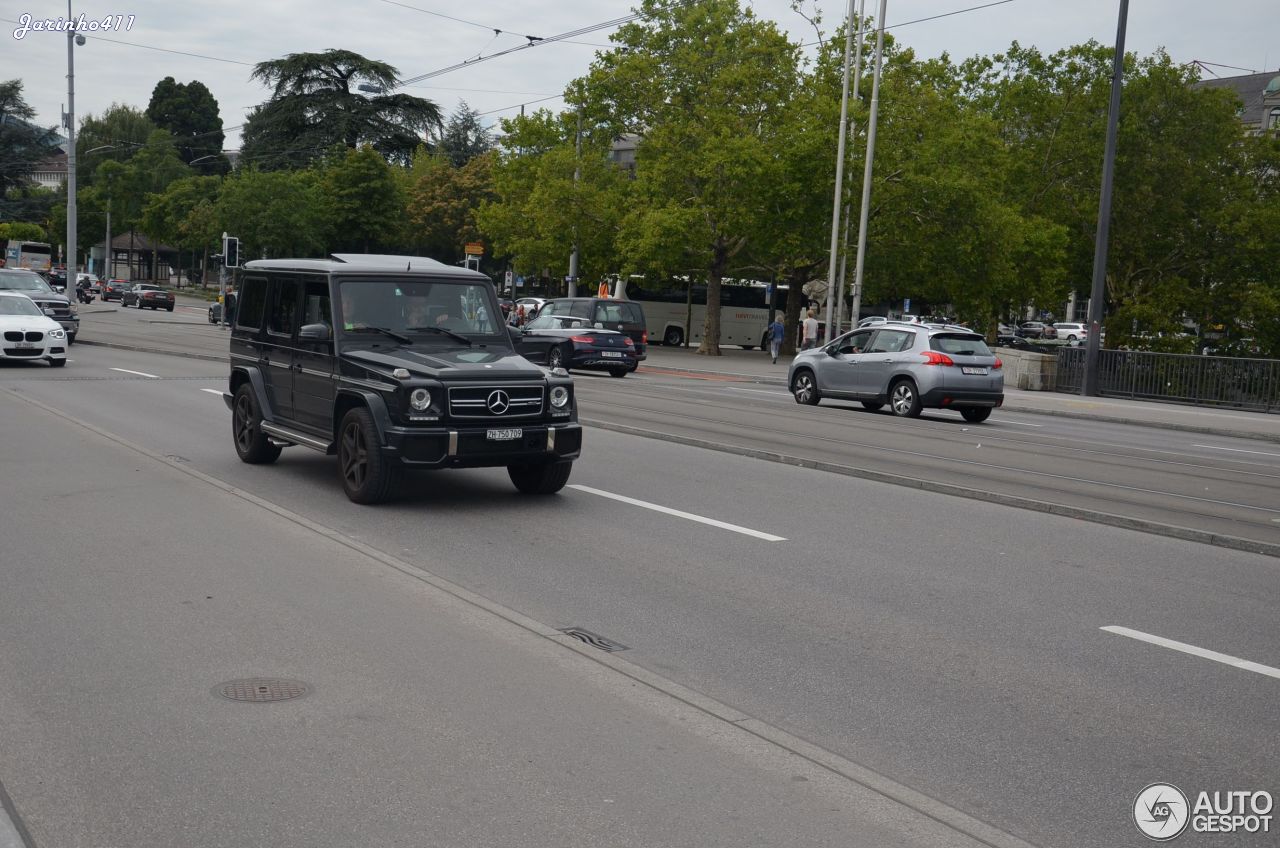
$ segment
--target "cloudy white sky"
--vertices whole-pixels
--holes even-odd
[[[296,52],[343,48],[391,63],[407,79],[526,42],[524,36],[548,37],[624,16],[632,11],[632,0],[562,0],[550,3],[479,0],[463,3],[436,0],[228,0],[175,3],[170,0],[95,0],[91,3],[73,2],[73,13],[100,20],[106,15],[134,16],[132,30],[92,33],[75,58],[77,115],[99,112],[115,101],[145,108],[155,83],[165,76],[205,82],[219,102],[230,149],[239,146],[238,126],[249,108],[265,99],[266,89],[248,79],[253,63]],[[1144,55],[1164,46],[1178,62],[1197,60],[1261,71],[1280,67],[1280,21],[1275,0],[1221,0],[1209,4],[1187,0],[1132,0],[1126,47]],[[894,29],[894,34],[921,55],[962,57],[997,52],[1014,40],[1050,51],[1094,38],[1109,45],[1114,41],[1118,0],[1011,0],[1000,5]],[[449,113],[463,100],[492,119],[518,113],[521,105],[558,107],[565,84],[586,69],[595,51],[608,46],[608,29],[468,66],[406,89],[436,101]],[[66,38],[64,34],[29,32],[20,40],[13,35],[24,14],[37,18],[66,16],[66,3],[0,0],[0,79],[20,78],[42,124],[56,125],[66,99]],[[982,4],[991,0],[889,0],[887,19],[890,26]],[[799,41],[814,41],[814,30],[782,0],[752,0],[756,14],[776,21]],[[806,11],[820,10],[829,28],[845,13],[842,0],[806,0]],[[1220,75],[1241,73],[1218,67]]]

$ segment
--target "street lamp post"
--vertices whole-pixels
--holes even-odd
[[[844,187],[844,170],[848,123],[848,107],[852,51],[854,35],[855,0],[849,0],[846,21],[846,38],[843,69],[843,82],[838,143],[830,240],[828,278],[825,318],[826,338],[828,342],[834,337],[832,321],[835,289],[837,284],[836,275],[841,204]]]
[[[860,216],[858,244],[855,266],[855,277],[852,299],[852,309],[855,322],[860,309],[863,286],[863,273],[865,258],[871,189],[879,100],[879,90],[882,68],[883,46],[887,0],[881,0],[879,16],[876,21],[877,27],[877,41],[867,137],[867,142]]]
[[[77,33],[73,27],[67,30],[68,96],[68,104],[65,120],[68,136],[67,219],[66,237],[67,243],[66,261],[68,273],[68,280],[73,280],[77,269],[76,261],[77,247],[76,162],[74,91],[74,49],[77,44],[83,44],[85,40],[84,36]],[[67,20],[72,22],[71,0],[68,0]]]

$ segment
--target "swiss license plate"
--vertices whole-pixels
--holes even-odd
[[[522,438],[523,432],[519,427],[512,429],[491,429],[487,430],[487,439],[494,441],[503,441],[516,440]]]
[[[602,356],[609,358],[622,358],[622,353],[618,351],[602,351]]]
[[[16,342],[16,347],[20,349],[31,349],[35,347],[34,343],[24,341]]]
[[[988,367],[967,367],[962,367],[962,373],[968,375],[988,375]]]

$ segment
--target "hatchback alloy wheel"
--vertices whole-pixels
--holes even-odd
[[[907,380],[902,380],[893,386],[891,393],[891,406],[895,415],[906,417],[917,417],[921,410],[921,403],[916,391],[914,384]]]
[[[820,394],[817,388],[813,375],[807,370],[798,373],[794,378],[792,384],[792,391],[797,403],[808,405],[816,405],[820,399]]]

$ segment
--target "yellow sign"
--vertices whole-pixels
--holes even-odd
[[[470,242],[465,245],[465,255],[474,255],[478,256],[484,254],[484,247],[482,243],[476,242]]]

